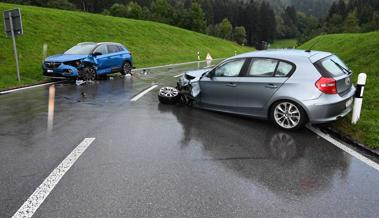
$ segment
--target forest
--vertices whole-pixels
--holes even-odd
[[[104,14],[105,15],[135,19],[156,21],[229,40],[245,45],[254,46],[262,41],[271,42],[278,39],[296,38],[300,44],[318,35],[330,33],[361,32],[367,32],[379,29],[379,0],[373,0],[256,0],[1,0],[4,2],[39,6]]]

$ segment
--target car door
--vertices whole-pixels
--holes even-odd
[[[97,73],[101,74],[105,73],[109,73],[110,69],[110,58],[108,52],[107,46],[105,45],[99,45],[93,52],[93,54],[96,55],[95,57],[97,64],[98,70],[97,68]]]
[[[108,51],[111,55],[110,58],[110,62],[112,71],[117,71],[121,69],[123,63],[123,59],[122,54],[117,45],[108,45]]]
[[[239,59],[234,59],[224,62],[209,73],[208,76],[204,76],[200,81],[200,102],[203,106],[214,107],[225,110],[233,111],[236,106],[236,95],[238,94],[236,91],[236,85],[243,70],[247,59],[243,58],[237,58]]]
[[[288,78],[288,77],[295,69],[294,65],[288,62],[267,58],[253,58],[250,63],[243,78],[236,83],[237,101],[237,107],[239,112],[241,113],[265,117],[267,114],[266,108],[269,101],[274,94],[283,84]]]

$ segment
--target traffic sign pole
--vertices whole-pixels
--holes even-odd
[[[21,80],[20,75],[19,62],[17,50],[16,41],[14,32],[13,21],[12,12],[10,12],[8,13],[9,17],[10,27],[12,40],[13,42],[13,47],[15,58],[16,63],[17,77],[18,81],[20,81]]]

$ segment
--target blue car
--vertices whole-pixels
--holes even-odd
[[[77,78],[85,80],[94,80],[99,76],[117,72],[119,72],[124,75],[130,74],[133,66],[132,55],[124,45],[117,43],[107,42],[99,43],[88,42],[84,43],[80,43],[68,50],[63,54],[56,55],[46,58],[42,66],[44,75],[47,76],[56,77]]]

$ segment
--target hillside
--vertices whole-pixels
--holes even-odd
[[[359,73],[364,72],[368,74],[368,82],[366,88],[363,113],[360,121],[357,126],[351,127],[347,119],[335,125],[339,128],[349,132],[352,136],[373,147],[379,148],[379,99],[378,101],[379,91],[379,32],[370,32],[372,33],[356,34],[340,34],[320,36],[315,38],[299,47],[305,49],[309,48],[314,45],[313,49],[333,52],[342,58],[355,73],[354,76],[355,82]]]
[[[42,49],[44,43],[48,43],[48,55],[61,53],[79,42],[88,41],[111,41],[123,43],[133,53],[136,67],[138,67],[189,61],[195,61],[197,56],[196,53],[200,50],[202,58],[205,58],[206,52],[210,52],[214,58],[226,57],[233,55],[235,51],[239,53],[251,50],[251,48],[243,47],[231,42],[163,24],[147,21],[142,21],[85,13],[17,5],[0,3],[0,11],[20,7],[23,15],[24,35],[17,39],[18,50],[20,58],[21,73],[23,80],[19,85],[15,80],[15,66],[11,40],[6,38],[4,34],[0,34],[0,89],[25,84],[34,83],[43,80],[41,73]],[[0,29],[3,30],[3,20],[0,23]]]

